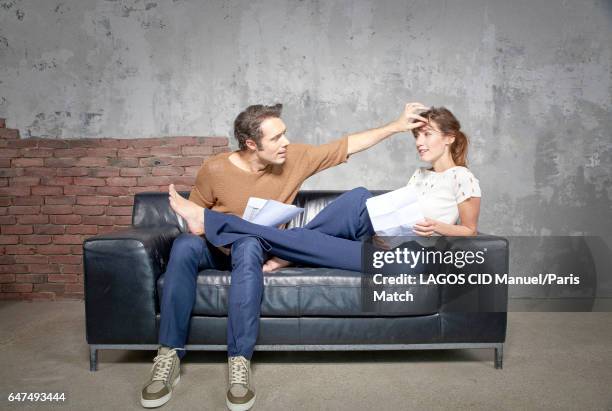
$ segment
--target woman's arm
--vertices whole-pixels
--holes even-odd
[[[414,229],[415,233],[422,236],[431,236],[434,232],[446,236],[473,236],[477,234],[477,226],[480,208],[480,197],[471,197],[459,204],[458,207],[461,224],[449,224],[427,218],[424,223],[415,224]]]

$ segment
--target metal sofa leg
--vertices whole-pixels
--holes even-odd
[[[98,349],[97,351],[97,349],[90,346],[90,371],[94,372],[97,371]]]
[[[495,359],[494,361],[495,369],[502,369],[503,367],[503,344],[500,344],[499,346],[495,348]]]

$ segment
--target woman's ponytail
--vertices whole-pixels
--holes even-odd
[[[455,139],[450,148],[451,155],[454,162],[457,166],[467,167],[467,159],[468,139],[466,135],[460,130],[455,132]]]

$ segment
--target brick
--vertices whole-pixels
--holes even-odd
[[[4,118],[0,118],[0,128],[6,128],[6,123]]]
[[[15,149],[12,149],[0,148],[0,158],[14,158],[19,157],[19,150]]]
[[[170,166],[161,166],[159,167],[153,167],[152,170],[152,176],[178,176],[183,175],[184,171],[184,167]]]
[[[15,186],[11,187],[4,187],[0,188],[0,196],[26,196],[30,195],[30,191],[31,193],[30,187],[24,187]]]
[[[137,178],[135,177],[112,177],[106,179],[106,184],[109,186],[113,186],[128,187],[137,185]]]
[[[49,234],[53,235],[64,234],[65,232],[65,227],[61,225],[35,225],[34,228],[34,233],[39,234]]]
[[[63,189],[64,194],[67,195],[92,195],[96,193],[96,187],[83,186],[79,186],[74,185],[70,186],[65,186]]]
[[[120,171],[120,176],[125,177],[134,177],[145,176],[150,175],[151,169],[149,168],[121,168]]]
[[[76,274],[50,274],[46,277],[48,277],[48,282],[53,283],[77,283],[78,279],[78,275]]]
[[[19,237],[16,235],[4,235],[0,236],[0,245],[7,245],[18,244],[19,242]]]
[[[2,292],[31,292],[33,288],[33,284],[23,283],[12,283],[8,284],[2,284],[1,288]]]
[[[171,156],[180,155],[181,153],[181,148],[177,146],[162,146],[158,147],[153,147],[150,149],[152,157],[153,156]]]
[[[31,189],[33,195],[53,196],[53,195],[57,196],[62,195],[63,191],[63,188],[59,186],[33,186]]]
[[[77,197],[76,203],[80,205],[108,205],[110,201],[110,197],[98,196],[81,196]]]
[[[54,301],[58,298],[56,298],[56,294],[53,292],[32,292],[30,293],[20,294],[20,298],[26,300],[47,300]]]
[[[69,255],[53,255],[55,256],[50,256],[48,257],[49,261],[49,263],[66,264],[74,264],[72,265],[82,264],[82,258],[81,256]]]
[[[226,152],[230,152],[231,150],[232,149],[228,147],[224,147],[220,146],[222,147],[213,147],[213,154],[216,154]]]
[[[28,271],[28,266],[23,264],[14,264],[10,265],[0,265],[0,273],[7,273],[11,274],[20,273],[27,273]]]
[[[102,168],[90,168],[89,171],[89,176],[92,177],[118,177],[120,173],[120,168],[118,167],[104,167]]]
[[[46,139],[39,138],[35,139],[30,139],[36,141],[38,147],[46,147],[60,149],[69,148],[69,144],[68,141],[70,140],[58,139]]]
[[[11,283],[15,282],[15,274],[0,274],[0,283]]]
[[[87,156],[92,157],[117,157],[117,150],[119,149],[113,148],[98,147],[96,148],[88,148],[87,151]]]
[[[83,221],[83,224],[89,224],[94,225],[105,226],[114,225],[114,217],[108,216],[84,216],[82,217]]]
[[[127,226],[131,224],[132,219],[131,216],[115,216],[114,219],[114,224],[117,225],[123,225]]]
[[[180,185],[193,186],[195,183],[195,176],[181,176],[177,177],[172,177],[172,182],[176,185]]]
[[[52,239],[52,235],[38,235],[34,234],[36,235],[25,235],[20,237],[20,240],[21,244],[37,244],[35,245],[42,244],[47,244],[51,243]]]
[[[10,168],[11,166],[11,160],[7,158],[0,158],[0,168]]]
[[[154,147],[158,146],[163,145],[167,142],[168,138],[144,138],[136,140],[138,141],[133,143],[133,144],[138,147]]]
[[[35,246],[28,245],[24,245],[18,244],[20,245],[6,245],[5,250],[6,254],[35,254],[36,250]],[[10,236],[1,236],[0,239],[0,243],[2,243],[2,240],[7,238]],[[18,236],[15,236],[16,241],[18,240]],[[18,243],[13,243],[16,244]]]
[[[32,234],[33,232],[33,227],[30,225],[9,225],[7,226],[2,226],[0,229],[3,235],[23,235]]]
[[[182,155],[191,156],[196,156],[211,155],[213,152],[213,147],[210,145],[200,145],[198,146],[186,146],[182,147],[181,152]]]
[[[40,177],[26,176],[22,176],[18,177],[13,177],[9,179],[10,185],[17,186],[34,186],[39,185],[40,181]]]
[[[0,292],[0,300],[16,300],[23,299],[22,295],[24,295],[25,294],[14,292]]]
[[[16,263],[16,259],[15,256],[9,255],[2,255],[4,254],[0,255],[0,264],[14,264]]]
[[[63,186],[72,185],[74,182],[75,178],[71,177],[63,176],[58,177],[56,176],[48,176],[46,177],[42,177],[41,180],[41,185],[52,186]]]
[[[20,283],[43,283],[47,281],[46,278],[47,276],[44,274],[16,274],[15,282]]]
[[[34,284],[34,286],[33,291],[38,292],[44,291],[47,292],[53,292],[57,294],[61,294],[64,292],[65,288],[64,284],[60,283],[43,283],[39,284]]]
[[[45,214],[52,214],[56,215],[61,214],[59,215],[72,214],[73,212],[73,207],[77,207],[76,206],[68,205],[43,205],[41,208],[42,213]]]
[[[85,176],[89,175],[89,169],[85,167],[72,167],[70,168],[61,168],[57,170],[57,175],[60,176]]]
[[[116,207],[111,206],[107,207],[106,215],[113,216],[131,216],[132,212],[132,207],[128,206],[122,207]]]
[[[40,255],[18,255],[14,256],[16,263],[25,264],[46,264],[50,261],[49,260],[48,256]]]
[[[71,205],[76,203],[77,197],[75,196],[45,196],[44,199],[45,204],[52,205],[59,205],[66,204]]]
[[[183,167],[192,166],[201,166],[205,158],[201,157],[176,157],[171,159],[171,164],[177,166],[185,166]]]
[[[157,185],[155,186],[163,185],[165,186],[170,184],[174,182],[175,177],[163,176],[160,176],[156,177],[138,177],[138,186],[150,186]]]
[[[5,187],[8,186],[8,178],[0,178],[0,185],[1,187]]]
[[[124,196],[130,194],[128,188],[126,187],[107,186],[105,187],[96,187],[95,192],[101,195],[118,196]]]
[[[23,170],[23,176],[27,176],[48,177],[57,175],[57,169],[50,168],[44,167],[29,167],[24,169]]]
[[[119,158],[130,157],[147,157],[151,155],[151,152],[149,148],[129,148],[125,149],[122,149],[118,150],[117,154]]]
[[[137,158],[110,158],[112,159],[108,159],[108,164],[111,166],[122,168],[134,167],[138,167],[139,165],[139,159]],[[140,159],[143,160],[145,159]]]
[[[191,166],[189,167],[185,167],[184,170],[184,175],[187,176],[196,176],[199,171],[201,168],[201,166]]]
[[[0,139],[8,139],[15,140],[20,138],[19,130],[16,129],[0,128]]]
[[[106,138],[104,139],[100,139],[99,146],[102,147],[109,147],[121,149],[123,148],[127,148],[129,145],[129,140],[111,139]]]
[[[52,216],[48,216],[51,224],[72,225],[82,224],[81,223],[83,218],[79,215],[50,215]]]
[[[37,274],[51,274],[60,273],[59,265],[55,264],[29,264],[28,267],[30,273]]]
[[[145,167],[149,167],[166,166],[174,164],[174,158],[170,157],[149,157],[147,158],[141,158],[136,166]],[[175,157],[178,158],[180,157]]]
[[[17,222],[20,224],[45,224],[49,222],[49,216],[40,214],[35,214],[33,215],[21,215],[17,216]]]
[[[132,196],[126,196],[124,197],[111,197],[110,200],[110,205],[115,206],[132,206],[134,202],[134,197]]]
[[[44,160],[44,165],[47,167],[62,168],[73,167],[77,165],[77,159],[75,158],[47,158],[45,159]]]
[[[82,284],[66,284],[65,287],[65,291],[68,293],[83,293],[84,291],[84,285]]]
[[[196,145],[200,142],[199,141],[198,137],[192,136],[175,136],[177,137],[172,137],[169,141],[170,144],[178,146],[183,146]]]
[[[131,187],[130,186],[129,191],[131,194],[135,194],[145,192],[153,192],[168,191],[167,186],[165,190],[161,190],[160,191],[159,186],[145,186],[143,187]]]
[[[93,235],[98,234],[98,227],[95,225],[88,226],[86,225],[77,225],[73,226],[70,226],[66,227],[65,233],[68,234],[78,234]]]
[[[82,215],[103,215],[105,212],[105,206],[93,206],[79,205],[75,205],[73,209],[73,213],[75,214]]]
[[[82,244],[83,242],[83,236],[79,235],[57,235],[53,237],[53,243],[56,244]]]
[[[109,165],[109,159],[105,158],[97,157],[84,157],[77,159],[75,166],[94,167],[102,167],[108,165]]]
[[[44,199],[42,196],[38,196],[34,195],[35,196],[14,197],[12,203],[17,206],[26,205],[42,205],[44,201]]]
[[[74,245],[70,246],[70,253],[74,255],[82,255],[83,253],[83,249],[82,244],[78,244],[80,245]]]
[[[20,156],[28,158],[43,158],[52,157],[54,154],[54,150],[50,148],[24,148],[20,150]]]
[[[18,215],[34,214],[38,214],[40,212],[41,208],[40,206],[10,206],[9,209],[9,214]]]
[[[229,139],[226,137],[220,137],[216,136],[214,137],[203,137],[199,138],[200,142],[206,145],[219,146],[227,146],[229,143]]]
[[[101,139],[97,138],[86,138],[84,139],[71,139],[66,140],[71,148],[83,147],[87,148],[88,147],[94,148],[99,146]]]
[[[87,149],[85,148],[68,148],[64,149],[56,149],[54,153],[54,156],[60,158],[73,158],[82,157],[87,155]]]
[[[20,176],[25,174],[24,169],[20,168],[4,168],[0,169],[0,177],[11,177]]]
[[[38,252],[38,253],[43,254],[71,254],[71,247],[68,245],[58,245],[51,244],[47,245],[38,245],[36,248]]]
[[[59,268],[63,274],[72,274],[77,275],[82,274],[83,272],[83,267],[80,263],[79,265],[63,265]],[[78,276],[77,277],[77,282],[78,280]]]
[[[11,205],[11,198],[7,197],[0,197],[0,207],[6,207],[10,205]]]
[[[104,186],[107,184],[106,183],[105,179],[101,178],[83,177],[74,177],[74,183],[75,185],[84,186],[97,187]]]
[[[98,229],[98,234],[103,234],[112,233],[118,231],[119,229],[113,225],[109,225],[107,226],[99,226]]]

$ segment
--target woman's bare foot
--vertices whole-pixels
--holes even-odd
[[[285,267],[291,266],[292,264],[291,262],[281,259],[277,257],[272,257],[264,263],[263,268],[263,272],[272,272]]]
[[[170,184],[169,189],[169,200],[171,208],[184,219],[187,224],[189,231],[194,234],[199,235],[204,234],[204,209],[201,207],[178,194],[173,184]]]

